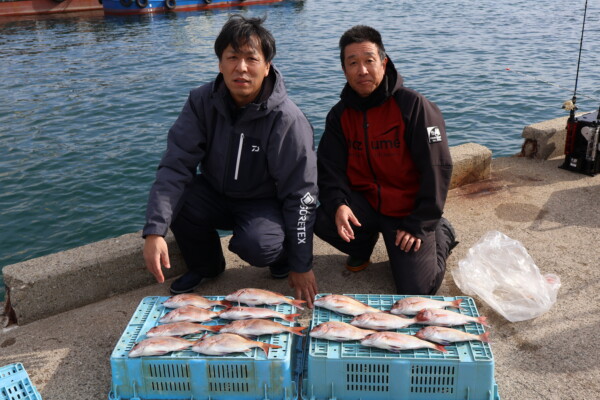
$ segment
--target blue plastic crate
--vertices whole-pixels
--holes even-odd
[[[15,363],[0,368],[0,400],[41,400],[42,398],[32,383],[24,367],[21,363]]]
[[[400,399],[423,400],[500,400],[494,378],[494,360],[489,344],[478,341],[460,342],[446,347],[447,353],[427,349],[407,350],[396,353],[376,348],[363,346],[358,342],[337,342],[309,337],[306,348],[302,393],[303,399],[318,400],[326,399],[335,400],[396,400]],[[368,294],[369,295],[349,294],[353,298],[375,308],[388,311],[396,301],[409,296]],[[354,317],[340,314],[315,306],[310,328],[327,321],[341,321],[349,323]],[[451,309],[472,316],[479,316],[473,298],[467,297],[422,296],[447,301],[462,298],[462,310]],[[479,335],[485,331],[482,324],[470,324],[454,328]],[[395,331],[413,335],[424,326],[415,324]],[[318,294],[318,298],[327,294]]]
[[[289,333],[260,336],[257,340],[281,346],[281,349],[270,349],[268,359],[260,348],[248,353],[238,353],[221,356],[206,356],[189,350],[174,352],[167,355],[135,358],[129,358],[128,353],[136,343],[146,338],[145,333],[153,327],[159,325],[158,320],[170,310],[161,305],[169,297],[147,297],[142,300],[117,344],[111,356],[112,388],[108,396],[109,400],[185,399],[270,400],[288,400],[297,398],[299,373],[295,368],[297,359],[302,357],[297,353],[303,349],[297,345],[296,335]],[[268,308],[287,314],[296,313],[296,308],[286,303]],[[216,318],[202,324],[209,325],[223,325],[232,321]],[[293,322],[274,319],[287,326],[294,326]],[[205,296],[212,300],[223,300],[224,296]],[[203,334],[186,336],[190,340],[199,339]],[[223,309],[215,306],[214,310]]]

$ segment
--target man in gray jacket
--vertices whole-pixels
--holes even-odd
[[[165,281],[161,267],[170,268],[167,245],[164,238],[170,225],[189,271],[173,282],[170,289],[173,294],[193,291],[204,278],[216,276],[225,270],[225,262],[217,229],[234,231],[229,243],[229,249],[251,265],[262,267],[269,266],[272,278],[287,278],[297,297],[306,299],[310,308],[318,288],[312,269],[312,243],[317,197],[317,177],[313,130],[303,113],[288,97],[281,74],[271,62],[276,52],[274,38],[262,25],[263,19],[233,16],[223,27],[213,46],[219,61],[220,73],[214,81],[192,90],[181,113],[168,134],[167,149],[162,158],[149,197],[146,214],[144,255],[146,266],[159,282]]]

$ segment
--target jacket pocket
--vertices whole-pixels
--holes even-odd
[[[239,138],[232,161],[229,175],[227,179],[228,183],[227,188],[229,191],[238,192],[254,191],[256,189],[268,179],[266,160],[266,154],[259,139],[247,135],[242,133]]]

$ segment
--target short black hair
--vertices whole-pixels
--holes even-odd
[[[371,27],[363,25],[356,25],[345,32],[341,37],[339,43],[340,53],[340,57],[342,68],[344,68],[345,48],[349,45],[354,43],[371,42],[377,46],[381,61],[385,60],[386,54],[381,35],[377,30]]]
[[[253,45],[253,36],[257,36],[259,44],[266,62],[270,62],[274,57],[276,53],[276,49],[275,40],[271,33],[261,25],[267,18],[246,18],[240,15],[232,15],[224,25],[214,44],[215,53],[220,61],[225,48],[231,45],[235,51],[239,51],[241,47],[247,44]]]

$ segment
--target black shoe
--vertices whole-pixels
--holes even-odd
[[[364,259],[364,258],[349,256],[348,257],[346,261],[346,269],[353,272],[358,272],[363,270],[367,268],[370,264],[370,259],[368,258]]]
[[[176,294],[189,293],[193,291],[201,282],[203,278],[198,271],[190,270],[178,278],[171,284],[170,289],[171,294]]]

